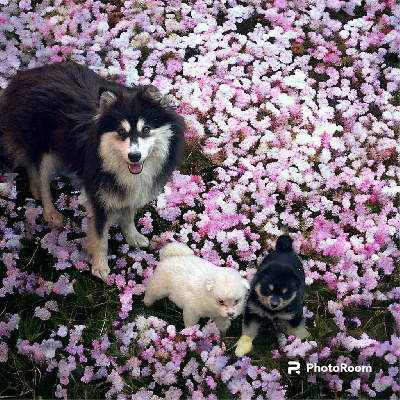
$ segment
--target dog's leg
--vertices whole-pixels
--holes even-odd
[[[149,247],[149,240],[143,235],[138,232],[136,228],[134,220],[135,214],[134,209],[127,207],[122,209],[120,224],[125,237],[126,242],[130,245],[134,247]]]
[[[78,203],[86,208],[88,218],[92,218],[93,214],[92,208],[84,187],[82,187],[80,195],[78,197]]]
[[[200,317],[191,309],[186,307],[183,311],[183,318],[185,327],[189,327],[194,325],[198,323]]]
[[[42,158],[39,169],[39,176],[36,183],[35,179],[31,180],[31,187],[33,191],[32,194],[35,196],[36,187],[38,186],[39,196],[42,202],[43,208],[43,216],[46,222],[52,227],[61,227],[63,224],[63,216],[56,210],[52,200],[50,188],[50,182],[57,169],[57,163],[55,157],[49,154],[45,154]]]
[[[239,357],[244,355],[251,351],[252,347],[253,347],[252,343],[257,335],[261,322],[260,316],[251,313],[246,310],[243,323],[242,330],[242,335],[238,341],[236,345],[236,349],[235,354]]]
[[[88,219],[87,242],[87,248],[92,256],[92,274],[104,280],[106,280],[109,274],[110,270],[108,266],[108,231],[113,222],[113,219],[111,215],[107,215],[104,209],[100,208],[95,210],[93,217]]]
[[[283,321],[284,329],[284,333],[288,335],[292,335],[302,340],[307,338],[309,334],[309,333],[306,328],[304,318],[300,318],[300,323],[296,318],[293,320],[287,321]]]
[[[30,188],[32,195],[35,200],[39,201],[41,200],[40,196],[39,185],[39,174],[37,170],[33,165],[28,165],[30,166],[25,166],[25,168],[28,174],[30,184]]]
[[[217,317],[212,319],[214,320],[214,321],[217,326],[222,333],[224,333],[227,331],[231,324],[231,320],[229,318],[221,317]]]
[[[169,295],[169,290],[167,290],[168,286],[166,283],[165,275],[156,270],[153,275],[149,280],[146,285],[146,289],[144,299],[144,305],[149,306],[156,301]]]

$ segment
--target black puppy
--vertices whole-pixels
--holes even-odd
[[[252,342],[257,335],[259,328],[261,324],[277,329],[288,335],[294,335],[302,340],[308,336],[303,317],[303,299],[305,287],[305,277],[302,263],[293,251],[292,242],[289,236],[280,236],[277,241],[275,250],[264,259],[252,281],[244,315],[242,335],[237,344],[236,355],[241,356],[249,352],[252,347]]]

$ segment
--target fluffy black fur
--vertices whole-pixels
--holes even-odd
[[[15,143],[16,154],[9,151],[9,156],[14,160],[20,157],[28,160],[38,167],[44,153],[55,151],[65,166],[82,178],[87,187],[103,184],[123,192],[125,190],[117,185],[112,177],[99,176],[101,161],[95,150],[98,146],[101,134],[116,128],[121,119],[133,119],[138,115],[158,116],[160,125],[167,120],[172,122],[176,133],[171,140],[169,156],[165,163],[163,171],[158,178],[161,184],[165,184],[173,171],[181,162],[183,145],[184,123],[183,118],[172,109],[148,93],[149,86],[127,87],[121,84],[105,80],[87,67],[71,62],[48,65],[20,72],[13,78],[2,94],[1,104],[2,110],[1,131]],[[106,90],[113,92],[118,100],[98,122],[94,122],[94,117],[99,111],[100,94]],[[90,184],[94,179],[95,185]]]
[[[304,339],[306,335],[303,314],[303,299],[305,287],[305,277],[302,263],[293,250],[291,238],[287,236],[280,236],[277,241],[275,250],[265,257],[258,269],[252,281],[251,286],[244,313],[242,334],[253,340],[256,336],[261,325],[280,330],[287,334],[293,334]],[[248,351],[240,350],[236,352],[241,355]]]
[[[12,162],[14,167],[21,165],[27,169],[34,197],[42,200],[44,207],[44,217],[50,224],[60,225],[55,209],[50,206],[44,182],[57,166],[74,173],[81,179],[88,198],[88,207],[93,215],[93,226],[88,233],[92,254],[97,251],[98,239],[104,241],[110,224],[124,219],[129,211],[134,212],[159,194],[173,172],[181,163],[184,139],[184,119],[168,103],[158,90],[152,85],[129,87],[106,80],[88,68],[72,62],[48,65],[20,72],[14,77],[1,95],[0,108],[0,118],[1,144],[5,154]],[[144,119],[154,130],[167,125],[172,133],[160,139],[167,143],[167,151],[154,152],[151,170],[149,161],[143,162],[143,171],[140,178],[124,172],[104,167],[108,155],[100,155],[99,146],[105,133],[115,133],[123,121],[127,121],[133,128],[128,134],[133,142],[144,135],[136,130],[139,118]],[[94,273],[105,278],[107,268],[102,266],[103,273]],[[122,163],[116,159],[115,164]],[[132,231],[137,232],[133,225]]]

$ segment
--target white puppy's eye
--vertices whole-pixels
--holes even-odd
[[[218,300],[218,303],[221,305],[225,304],[224,303],[224,301],[222,300]]]
[[[240,301],[240,299],[236,299],[235,302],[235,304],[238,304]]]

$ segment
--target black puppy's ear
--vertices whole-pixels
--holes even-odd
[[[99,90],[99,104],[100,112],[101,112],[117,101],[117,97],[116,94],[109,90],[103,87],[102,86]]]
[[[302,281],[299,276],[293,273],[292,276],[293,281],[296,282],[296,285],[299,286],[301,285]]]
[[[170,107],[170,104],[166,97],[160,92],[158,88],[153,85],[146,85],[145,90],[146,95],[152,100],[159,103],[163,108],[167,108]]]

